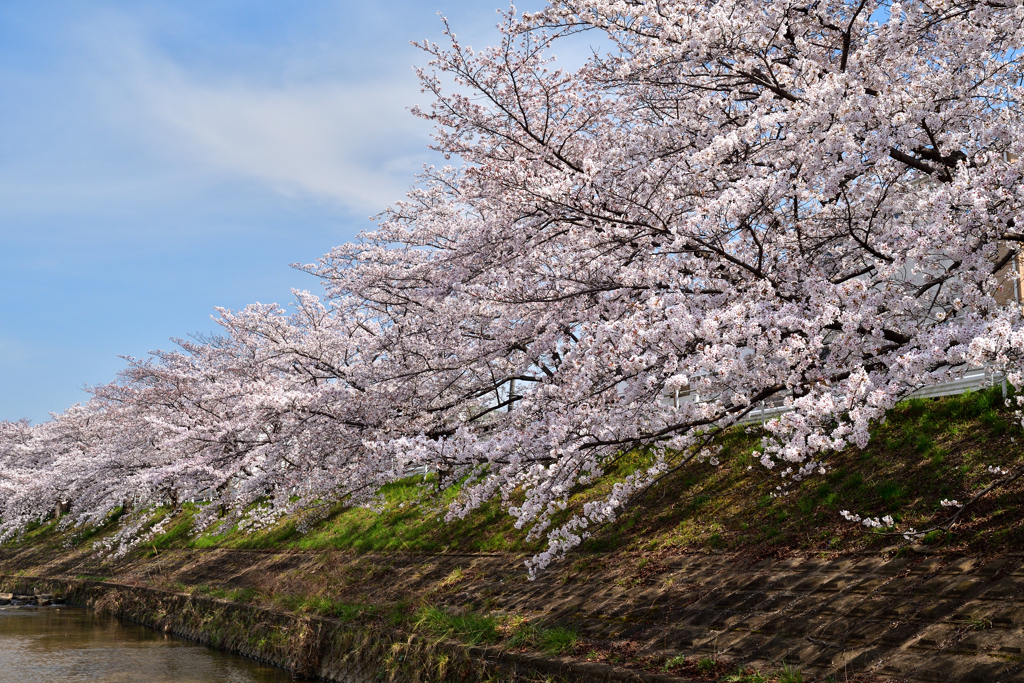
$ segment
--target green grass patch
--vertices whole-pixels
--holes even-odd
[[[558,626],[540,630],[539,641],[540,649],[547,654],[554,654],[558,655],[571,653],[579,641],[579,636],[578,631],[574,628],[570,628]]]
[[[291,611],[301,613],[309,613],[337,619],[343,622],[364,622],[378,615],[379,607],[362,603],[353,603],[322,595],[312,596],[288,596],[276,599],[279,605]]]
[[[222,588],[200,585],[192,588],[192,593],[213,598],[227,600],[232,602],[245,603],[253,601],[258,595],[258,591],[253,588]]]
[[[492,644],[502,640],[498,630],[499,623],[495,617],[469,612],[452,614],[434,606],[424,606],[418,610],[412,622],[413,627],[443,638],[453,638],[469,644]]]
[[[503,630],[507,635],[506,644],[510,647],[516,649],[528,649],[539,650],[552,655],[570,654],[580,642],[578,629],[561,626],[541,627],[520,618],[511,617],[503,626]]]

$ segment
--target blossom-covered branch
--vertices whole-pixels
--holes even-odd
[[[225,515],[273,516],[335,500],[370,503],[381,485],[422,464],[463,483],[449,515],[461,516],[497,497],[522,526],[550,541],[533,566],[543,567],[678,464],[713,455],[707,439],[768,399],[783,399],[793,410],[768,424],[761,463],[800,478],[826,467],[829,453],[868,441],[869,426],[912,390],[987,363],[1021,385],[1022,319],[1006,277],[1016,266],[1021,193],[1023,11],[1019,3],[730,0],[695,2],[563,0],[534,15],[503,14],[500,44],[474,52],[448,31],[448,45],[421,44],[431,60],[419,77],[433,104],[415,112],[435,124],[434,147],[459,165],[427,169],[409,197],[381,215],[377,229],[302,268],[324,281],[325,298],[299,293],[292,314],[266,305],[221,314],[224,337],[131,363],[118,382],[95,390],[94,400],[42,426],[3,425],[0,533],[12,534],[64,505],[72,523],[93,522],[116,507],[206,499],[201,525]],[[622,454],[639,447],[653,454],[649,465],[552,527],[573,492],[584,491]],[[558,69],[552,57],[564,36],[587,31],[603,32],[615,47],[572,73]],[[661,398],[679,391],[699,393],[703,401],[668,405]]]

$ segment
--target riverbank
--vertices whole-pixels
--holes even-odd
[[[375,683],[381,681],[549,681],[553,683],[574,681],[658,683],[671,683],[683,679],[561,657],[543,656],[496,647],[464,643],[326,617],[281,612],[252,605],[146,587],[87,580],[0,576],[0,587],[23,592],[46,590],[67,602],[125,619],[162,631],[288,669],[297,676],[341,683]]]
[[[633,672],[631,676],[677,676],[690,680],[758,683],[821,680],[1021,680],[1024,601],[1024,477],[978,500],[951,530],[936,530],[910,543],[843,520],[840,506],[870,516],[892,515],[902,528],[928,529],[950,515],[940,499],[965,499],[994,480],[993,468],[1016,469],[1024,464],[1022,439],[997,390],[932,401],[911,401],[894,409],[863,452],[853,449],[830,457],[828,474],[791,483],[784,491],[752,461],[759,434],[735,430],[722,437],[719,460],[677,472],[559,564],[529,582],[522,562],[540,547],[525,540],[495,503],[450,524],[440,520],[441,505],[459,495],[457,484],[438,492],[433,480],[414,477],[385,487],[379,511],[339,506],[310,517],[295,517],[254,534],[226,523],[198,535],[191,533],[192,506],[151,512],[164,531],[122,559],[98,554],[95,544],[114,534],[122,521],[116,514],[101,528],[61,530],[55,519],[0,549],[0,574],[158,591],[191,600],[199,611],[229,602],[291,620],[316,619],[365,634],[367,642],[444,644],[438,662],[471,662],[481,657],[530,659],[536,671],[572,665]],[[594,489],[598,495],[645,461],[643,453],[627,454]],[[302,662],[303,641],[288,641],[282,661]],[[431,654],[418,666],[426,680],[450,675],[429,667]],[[572,499],[569,514],[595,491]],[[574,680],[594,680],[592,671]],[[291,634],[303,630],[289,620]]]
[[[281,553],[223,550],[181,550],[109,564],[4,551],[0,557],[5,586],[65,593],[69,600],[329,680],[363,680],[330,674],[351,666],[396,680],[544,680],[545,676],[567,681],[616,680],[795,681],[800,680],[1024,681],[1024,555],[994,559],[912,556],[885,561],[876,557],[766,559],[759,562],[733,555],[684,555],[650,558],[646,562],[610,555],[566,575],[548,574],[533,582],[523,581],[517,560],[497,555],[436,556]],[[560,654],[539,652],[538,640],[515,639],[507,624],[544,626],[560,625],[575,635]],[[75,579],[71,572],[109,571],[102,581]]]

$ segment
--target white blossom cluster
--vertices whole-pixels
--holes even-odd
[[[849,521],[861,524],[869,529],[882,528],[891,528],[895,526],[895,521],[891,516],[886,515],[880,519],[877,517],[862,517],[847,510],[842,510],[839,514]]]
[[[243,519],[254,527],[337,501],[373,506],[381,486],[420,466],[463,486],[447,515],[459,518],[497,498],[532,537],[547,537],[550,548],[531,562],[536,570],[565,553],[687,458],[713,463],[722,459],[709,440],[765,400],[780,399],[792,410],[772,422],[756,459],[791,482],[826,469],[830,452],[867,443],[870,425],[915,388],[987,364],[1021,386],[1024,322],[1001,278],[1024,238],[1017,224],[1024,201],[1024,119],[1019,111],[1024,75],[1024,7],[1019,0],[992,2],[711,0],[699,4],[685,1],[557,0],[539,14],[505,14],[498,46],[473,51],[450,34],[448,45],[423,44],[430,65],[418,73],[431,104],[415,112],[435,124],[434,146],[456,165],[426,170],[408,197],[381,215],[375,230],[303,267],[323,280],[326,296],[297,292],[291,309],[259,304],[220,314],[223,335],[131,362],[116,382],[93,389],[94,398],[39,425],[0,423],[0,540],[58,512],[68,526],[101,522],[118,509],[125,517],[115,544],[127,545],[148,533],[146,510],[200,501],[199,528]],[[614,47],[576,71],[561,71],[550,61],[564,35],[603,31]],[[651,454],[647,465],[604,495],[587,492],[627,452],[640,448]],[[661,397],[679,393],[702,398],[669,406]],[[892,521],[860,518],[870,528]]]

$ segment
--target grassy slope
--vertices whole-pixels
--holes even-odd
[[[731,551],[760,556],[794,553],[891,552],[902,539],[868,532],[838,515],[841,508],[872,516],[892,515],[905,527],[925,528],[948,517],[951,511],[938,505],[942,497],[963,500],[993,481],[989,465],[1014,470],[1024,465],[1024,434],[1011,421],[997,390],[935,400],[910,401],[891,411],[886,424],[876,427],[869,448],[830,455],[827,474],[810,478],[780,492],[778,477],[764,471],[751,455],[759,443],[758,430],[732,430],[721,441],[720,465],[695,464],[669,476],[624,514],[618,523],[598,533],[562,569],[566,579],[591,571],[604,553],[640,551],[642,555],[622,578],[643,583],[646,571],[657,572],[657,554],[684,551],[708,552]],[[344,581],[336,576],[276,577],[280,590],[178,584],[164,587],[301,613],[313,613],[350,621],[422,632],[470,643],[490,643],[514,650],[534,650],[686,676],[697,680],[754,683],[793,683],[804,680],[799,671],[785,666],[764,673],[705,657],[646,658],[603,642],[597,644],[561,625],[527,621],[519,614],[467,609],[453,609],[438,598],[470,578],[457,569],[419,602],[370,604],[357,596],[341,596],[314,581]],[[189,510],[170,521],[164,534],[146,543],[146,549],[222,547],[313,550],[530,553],[541,548],[541,543],[528,543],[496,503],[488,504],[465,519],[445,524],[442,506],[459,493],[455,487],[432,499],[433,482],[413,478],[385,487],[381,512],[338,506],[320,521],[289,519],[259,534],[230,529],[197,537],[192,534]],[[1024,479],[994,492],[972,507],[951,533],[931,533],[923,542],[938,552],[993,553],[1024,549]],[[45,548],[90,547],[95,540],[114,531],[119,521],[113,517],[105,527],[57,534],[55,521],[31,531],[15,544]],[[598,494],[644,462],[643,454],[630,454],[595,487]],[[355,571],[365,582],[378,580],[358,559],[337,571]],[[583,503],[577,496],[566,514]],[[158,510],[154,522],[167,513]]]
[[[720,467],[701,466],[678,476],[629,513],[618,527],[590,543],[591,550],[627,547],[650,550],[676,548],[771,552],[791,550],[826,552],[880,549],[904,540],[898,536],[869,533],[839,516],[841,508],[878,518],[889,513],[901,528],[925,529],[949,518],[953,511],[938,504],[945,497],[963,502],[999,477],[988,471],[990,465],[1016,471],[1024,457],[1024,442],[997,389],[935,400],[923,399],[905,402],[889,413],[886,424],[877,426],[866,450],[851,449],[829,456],[827,474],[811,477],[780,492],[778,478],[768,474],[750,455],[758,443],[753,435],[736,432],[727,435]],[[995,491],[971,507],[949,535],[937,531],[924,538],[925,543],[965,552],[993,552],[1024,549],[1024,525],[1021,517],[1024,481]]]
[[[886,548],[903,539],[869,533],[838,515],[841,508],[872,516],[892,515],[901,526],[922,529],[948,517],[951,511],[938,505],[942,498],[965,500],[996,478],[986,469],[993,465],[1015,470],[1024,458],[1024,438],[1004,408],[998,389],[935,400],[915,400],[899,405],[875,431],[867,450],[851,449],[828,457],[829,472],[778,491],[779,478],[767,472],[750,455],[760,442],[756,430],[734,430],[721,439],[720,465],[693,464],[668,477],[625,513],[618,523],[598,533],[583,546],[583,552],[639,551],[740,551],[766,555],[790,552],[843,552]],[[386,487],[381,511],[337,506],[320,521],[286,519],[271,529],[251,534],[228,528],[197,537],[190,536],[191,515],[186,512],[168,526],[164,534],[147,543],[147,547],[223,547],[319,550],[531,553],[542,547],[538,542],[527,543],[497,503],[491,502],[465,519],[444,523],[444,504],[458,494],[454,487],[433,498],[433,483],[413,478]],[[995,491],[972,508],[951,534],[931,533],[923,542],[957,551],[986,552],[1024,549],[1024,528],[1020,512],[1024,496],[1024,479],[1004,490]],[[626,458],[597,486],[598,493],[644,462],[639,453]],[[65,543],[69,540],[54,533],[52,523],[28,533],[18,544]],[[105,529],[78,531],[72,544],[88,544],[115,527],[113,522]],[[567,514],[583,503],[577,496]]]

